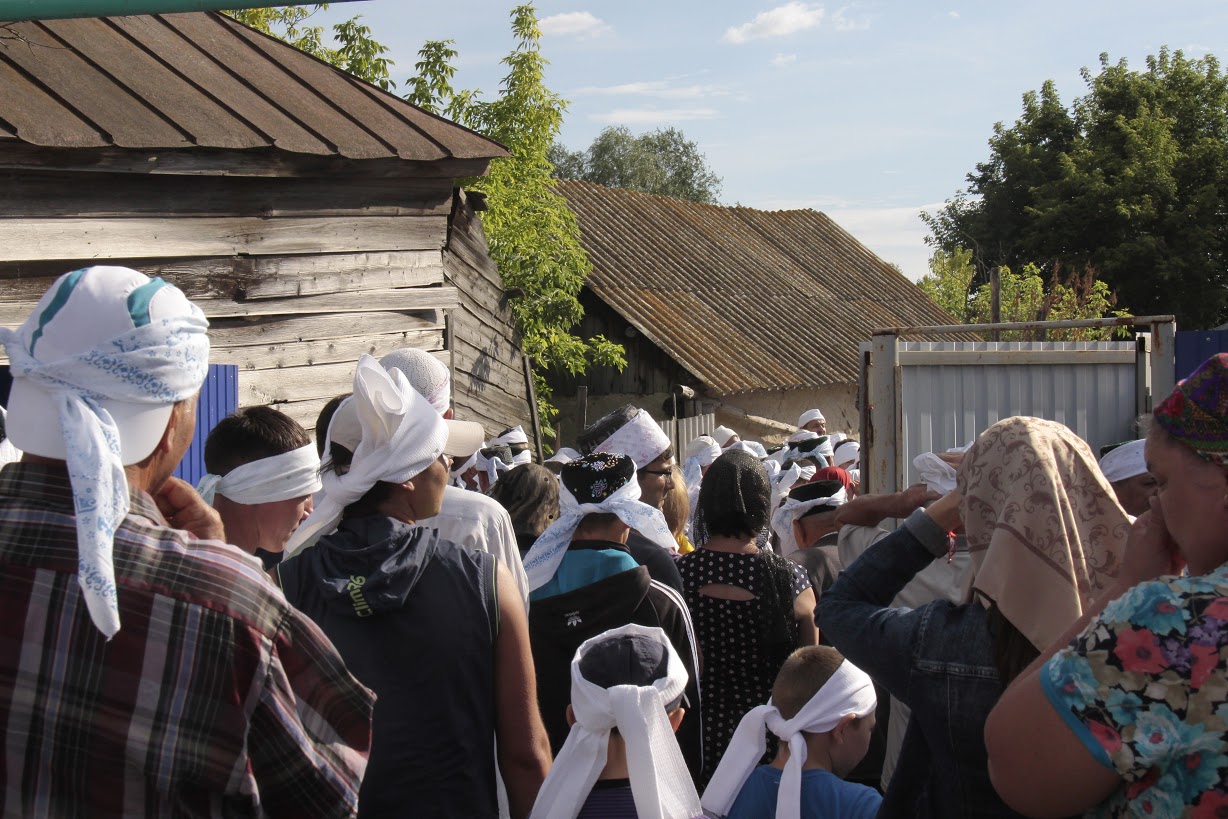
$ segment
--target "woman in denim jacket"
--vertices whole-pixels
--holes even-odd
[[[1007,683],[1073,622],[1117,573],[1129,523],[1086,444],[1061,424],[1019,416],[997,423],[980,436],[961,464],[956,491],[909,517],[899,530],[875,544],[847,569],[819,601],[820,627],[840,652],[913,710],[900,755],[879,815],[885,817],[973,817],[1016,816],[995,793],[989,778],[983,734],[985,719]],[[947,558],[954,530],[963,523],[976,573],[971,598],[959,606],[942,599],[914,609],[889,608],[896,594],[934,559]]]

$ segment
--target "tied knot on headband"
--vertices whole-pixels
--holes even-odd
[[[801,819],[802,772],[808,756],[806,734],[821,734],[832,730],[846,717],[864,718],[874,712],[877,702],[872,681],[868,675],[845,659],[832,675],[794,717],[786,720],[773,702],[754,708],[743,717],[702,798],[702,808],[722,817],[727,814],[754,768],[767,750],[766,731],[770,731],[789,747],[790,756],[782,774],[777,801],[776,819]]]
[[[320,460],[314,444],[307,445],[278,455],[252,461],[233,468],[225,475],[206,474],[197,485],[197,490],[208,504],[213,504],[215,496],[219,494],[239,504],[252,505],[277,502],[314,494],[322,488],[319,472]]]
[[[554,577],[578,526],[586,515],[596,513],[613,513],[626,525],[669,552],[677,544],[660,510],[640,502],[640,486],[635,477],[635,465],[629,456],[610,453],[592,453],[564,465],[560,473],[560,515],[538,538],[525,556],[524,565],[530,590],[534,591],[548,583]]]
[[[17,329],[0,328],[0,339],[9,357],[14,381],[9,405],[8,434],[24,451],[66,461],[75,507],[79,563],[78,582],[93,624],[109,639],[120,630],[120,622],[113,559],[114,535],[129,510],[129,490],[124,465],[139,463],[154,452],[176,405],[197,395],[208,371],[208,324],[202,312],[175,287],[124,267],[93,267],[62,275],[40,300],[29,318]]]
[[[693,819],[703,812],[667,714],[680,703],[689,677],[684,666],[662,629],[629,624],[585,641],[578,650],[571,664],[571,705],[576,720],[538,795],[531,815],[548,819],[575,819],[606,764],[611,731],[616,727],[625,745],[627,770],[637,814],[643,819]]]

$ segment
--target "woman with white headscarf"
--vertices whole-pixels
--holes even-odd
[[[526,616],[519,592],[509,572],[494,556],[438,539],[436,530],[415,526],[416,521],[438,514],[448,476],[448,450],[470,450],[482,437],[480,425],[445,420],[395,369],[390,374],[368,355],[358,362],[353,395],[339,406],[330,425],[322,492],[309,519],[295,533],[286,551],[295,553],[277,567],[277,578],[290,602],[313,619],[334,642],[352,673],[377,694],[371,753],[359,798],[359,816],[497,817],[495,751],[514,818],[527,815],[549,765],[549,748],[538,711]]]
[[[1034,418],[1014,417],[997,423],[982,434],[961,461],[956,489],[924,510],[917,510],[899,530],[872,546],[840,575],[818,604],[823,631],[837,649],[913,710],[898,759],[879,816],[1015,816],[991,785],[983,734],[986,718],[1004,688],[1110,584],[1118,572],[1129,524],[1086,443],[1061,424]],[[976,571],[969,600],[957,605],[942,599],[913,609],[891,608],[891,601],[912,578],[936,559],[949,558],[954,548],[953,532],[962,522]]]

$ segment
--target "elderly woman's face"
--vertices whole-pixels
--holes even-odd
[[[1162,428],[1156,427],[1148,437],[1145,447],[1146,462],[1158,485],[1157,495],[1167,528],[1178,548],[1189,564],[1191,575],[1207,574],[1228,559],[1228,472],[1202,459],[1189,448],[1175,441]]]

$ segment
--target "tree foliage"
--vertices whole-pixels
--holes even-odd
[[[1027,262],[1018,274],[1005,267],[999,268],[1000,302],[1000,322],[1058,321],[1100,318],[1130,315],[1127,311],[1116,309],[1116,297],[1105,283],[1097,278],[1095,270],[1089,267],[1082,272],[1064,273],[1060,267],[1055,268],[1047,283],[1040,267]],[[918,286],[936,303],[965,324],[987,324],[993,320],[993,295],[990,283],[976,283],[973,253],[957,246],[949,253],[939,249],[930,260],[931,272],[918,281]],[[1076,328],[1046,331],[1048,340],[1085,341],[1110,339],[1115,332],[1110,328]],[[1040,334],[1030,331],[1005,331],[1000,334],[1001,340],[1035,340]]]
[[[636,136],[625,126],[605,128],[584,152],[572,152],[560,145],[552,145],[549,157],[559,178],[583,180],[611,187],[670,196],[706,203],[716,203],[721,189],[721,179],[712,172],[695,142],[688,140],[682,132],[674,128],[660,129]]]
[[[393,62],[382,56],[389,50],[373,38],[370,28],[360,22],[361,14],[333,25],[331,33],[332,44],[324,42],[325,31],[323,26],[305,25],[317,11],[328,9],[327,2],[312,6],[288,6],[277,8],[259,8],[227,11],[228,15],[242,23],[283,41],[336,67],[388,91],[394,90],[396,84],[389,78]]]
[[[968,187],[927,220],[932,245],[950,255],[958,246],[972,250],[977,283],[984,282],[988,270],[1001,264],[1016,270],[1031,261],[1048,270],[1058,263],[1071,270],[1094,266],[1103,282],[1141,313],[1175,313],[1182,324],[1208,327],[1228,319],[1228,80],[1214,56],[1194,60],[1163,48],[1141,72],[1101,55],[1099,73],[1083,70],[1087,93],[1066,108],[1051,81],[1024,96],[1022,116],[1009,128],[998,122],[990,139],[991,157],[967,177]]]

